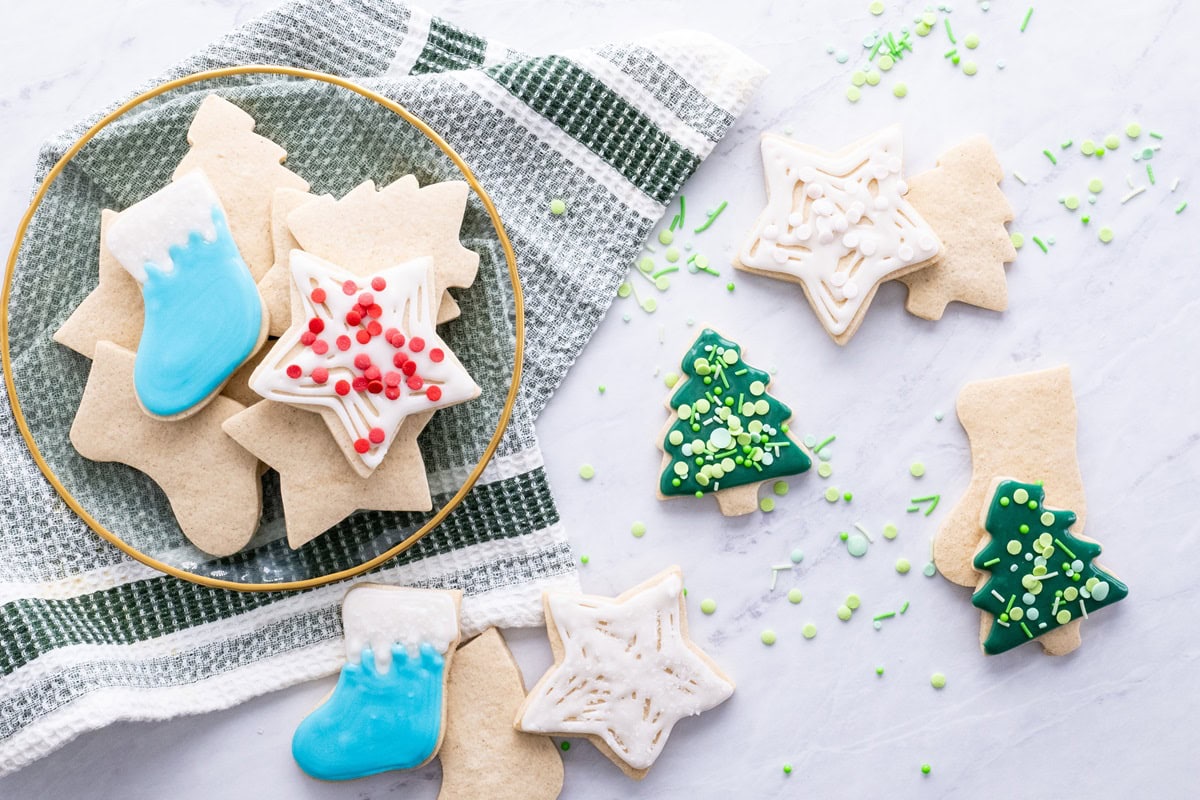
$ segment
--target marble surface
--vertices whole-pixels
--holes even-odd
[[[653,316],[619,300],[539,423],[549,471],[590,591],[616,592],[675,562],[683,566],[692,597],[692,634],[739,683],[731,702],[679,727],[649,778],[634,785],[583,742],[566,753],[566,797],[983,796],[1192,796],[1199,650],[1192,628],[1200,597],[1189,556],[1200,546],[1194,491],[1200,472],[1197,359],[1200,346],[1200,271],[1194,243],[1200,204],[1200,152],[1189,138],[1200,126],[1188,34],[1200,28],[1200,5],[1181,1],[1039,3],[1027,32],[1018,33],[1026,4],[954,2],[953,28],[981,35],[978,76],[967,78],[943,60],[947,36],[939,29],[856,107],[843,98],[863,37],[876,23],[862,2],[752,3],[664,0],[629,3],[458,0],[428,6],[534,52],[685,26],[707,29],[756,55],[774,71],[752,107],[687,187],[691,221],[720,200],[730,201],[723,218],[695,242],[723,276],[675,275]],[[991,136],[1006,167],[1029,181],[1003,183],[1018,213],[1013,230],[1057,239],[1047,256],[1028,243],[1009,270],[1010,309],[1002,315],[953,305],[941,322],[927,323],[904,313],[902,286],[884,285],[856,338],[844,349],[826,339],[797,287],[739,273],[729,294],[728,254],[763,202],[756,134],[770,128],[831,148],[897,120],[904,124],[908,170],[929,168],[940,151],[979,130]],[[1081,651],[1055,660],[1031,646],[991,659],[977,650],[978,617],[964,589],[922,575],[931,534],[969,479],[969,450],[953,412],[955,393],[965,381],[1070,363],[1079,406],[1079,454],[1089,500],[1088,533],[1105,544],[1104,561],[1131,585],[1131,597],[1085,623]],[[8,2],[0,12],[0,238],[8,242],[27,197],[37,142],[191,50],[270,6],[270,0],[113,1],[61,0],[51,5]],[[121,724],[86,736],[0,783],[4,798],[433,798],[440,780],[437,766],[338,786],[309,781],[292,764],[288,742],[298,720],[329,690],[332,678],[260,698],[228,712],[155,724]],[[687,320],[716,324],[742,342],[752,363],[778,368],[774,390],[795,408],[797,431],[835,435],[831,479],[799,477],[773,513],[723,520],[708,502],[659,504],[652,495],[659,462],[652,442],[664,419],[662,379],[695,335]],[[1053,168],[1041,150],[1120,130],[1132,119],[1167,136],[1153,162],[1160,185],[1122,205],[1127,173],[1146,183],[1128,142],[1101,162],[1070,152]],[[542,631],[518,631],[509,637],[531,682],[551,659]],[[1091,176],[1105,181],[1089,228],[1057,204],[1060,194],[1081,194]],[[859,521],[877,538],[865,558],[851,559],[836,535]],[[944,499],[931,517],[905,512],[909,496],[936,493]],[[881,23],[894,29],[924,5],[890,3]],[[805,561],[770,588],[771,570],[799,546]],[[863,609],[845,625],[833,613],[850,591],[863,597]],[[908,600],[910,611],[873,631],[870,616]],[[829,484],[854,492],[853,502],[830,505],[820,495]],[[1106,247],[1096,239],[1097,223],[1112,225],[1117,237]],[[855,56],[845,67],[824,51],[829,43]],[[910,96],[897,101],[886,88],[902,78]],[[878,536],[888,520],[901,531],[892,543]],[[697,612],[704,596],[719,603],[711,618]],[[768,626],[779,634],[772,649],[758,642]],[[596,465],[594,481],[576,477],[583,462]],[[904,577],[893,568],[901,556],[917,567]],[[907,470],[919,458],[928,470],[918,481]],[[629,535],[634,519],[647,523],[644,539]],[[820,629],[812,642],[799,635],[810,620]],[[784,596],[794,585],[805,595],[795,607]],[[1195,207],[1176,217],[1173,207],[1190,196]],[[938,670],[949,679],[941,692],[929,685]]]

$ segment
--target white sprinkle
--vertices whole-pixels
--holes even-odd
[[[865,528],[861,523],[855,523],[854,526],[857,529],[868,539],[869,543],[873,544],[875,543],[873,539]]]
[[[1026,178],[1019,172],[1013,171],[1012,176],[1017,180],[1023,184],[1027,184]]]
[[[656,252],[655,248],[648,243],[643,244],[645,250],[651,253],[656,253]]]
[[[992,590],[991,592],[995,598],[1002,602],[1006,601],[1005,597],[996,590]]]
[[[1087,610],[1083,600],[1081,598],[1079,602],[1083,618],[1086,619],[1088,618]]]
[[[1142,193],[1146,191],[1146,187],[1143,186],[1135,189],[1124,196],[1121,200],[1121,204],[1124,204],[1135,197]]]
[[[770,568],[776,572],[780,571],[793,569],[794,565],[790,563],[783,564],[774,565]]]
[[[1127,174],[1126,177],[1127,184],[1130,189],[1136,188],[1131,174]]]
[[[1043,575],[1031,575],[1031,577],[1036,580],[1046,580],[1059,575],[1061,573],[1057,572],[1050,573]]]
[[[1176,177],[1173,182],[1170,189],[1171,192],[1175,192],[1180,182],[1180,178]]]
[[[1056,615],[1057,611],[1061,598],[1060,596],[1056,596],[1053,605],[1051,612],[1051,616]]]
[[[664,343],[665,339],[665,325],[660,325],[658,330],[659,334],[659,340],[660,344]]]
[[[996,618],[995,623],[997,624],[1004,627],[1010,627],[1010,623],[1004,622]]]
[[[776,587],[778,572],[772,569],[772,574],[770,588],[771,591],[774,591]]]

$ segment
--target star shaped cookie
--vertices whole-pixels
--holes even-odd
[[[548,592],[543,597],[548,631],[556,663],[535,685],[518,711],[515,724],[518,730],[549,735],[586,737],[629,776],[642,779],[663,749],[675,722],[715,707],[730,697],[735,685],[688,637],[681,570],[675,566],[615,598]]]
[[[902,138],[899,126],[890,127],[833,154],[773,134],[764,134],[761,146],[768,197],[767,205],[735,259],[735,268],[799,283],[825,329],[836,343],[843,345],[855,334],[880,283],[933,264],[943,249],[937,235],[905,198],[907,187],[902,179]]]

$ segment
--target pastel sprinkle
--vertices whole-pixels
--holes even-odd
[[[963,62],[962,68],[965,75],[972,76],[976,75],[978,71],[978,66],[976,62],[971,60],[968,60]]]
[[[946,683],[946,676],[938,671],[931,676],[931,686],[936,689],[941,689],[945,687]]]
[[[929,561],[923,569],[923,574],[927,577],[931,578],[935,576],[937,572],[936,566],[933,561]]]
[[[869,12],[873,15],[878,16],[884,12],[885,7],[884,3],[879,0],[873,0],[868,7]]]
[[[901,558],[896,561],[895,568],[896,572],[902,575],[906,574],[911,570],[911,565],[908,559]]]
[[[782,769],[785,774],[791,774],[793,768],[790,763],[784,763]]]
[[[1033,236],[1031,241],[1041,249],[1043,253],[1048,253],[1048,249],[1045,243],[1037,236]]]
[[[849,102],[854,103],[858,102],[861,98],[861,90],[855,86],[849,86],[846,91],[846,97]]]
[[[1179,204],[1175,209],[1175,214],[1180,214],[1187,208],[1188,204],[1185,200]]]
[[[631,527],[631,532],[634,538],[642,538],[645,534],[647,530],[647,527],[645,523],[640,521],[635,521]]]
[[[903,98],[907,96],[908,92],[908,86],[902,82],[896,84],[893,88],[893,95],[897,98]]]
[[[549,209],[552,214],[557,216],[564,214],[567,208],[565,201],[559,198],[555,198],[550,201]]]
[[[911,463],[909,470],[911,475],[917,478],[922,477],[925,473],[925,467],[923,463],[919,461]]]
[[[802,562],[804,558],[804,554],[802,550],[798,548],[793,549],[790,555],[790,559],[793,564],[798,564]]]
[[[1053,153],[1048,149],[1044,149],[1043,153],[1050,161],[1053,165],[1057,165],[1057,160]]]
[[[840,497],[840,493],[836,487],[828,487],[824,493],[824,498],[831,503],[836,503]]]
[[[788,601],[793,604],[798,604],[803,600],[803,595],[799,589],[794,588],[789,590],[787,597]]]
[[[888,523],[883,526],[882,533],[885,539],[894,540],[898,534],[898,530],[896,525],[892,523]]]
[[[1034,11],[1033,7],[1031,6],[1026,13],[1024,18],[1020,27],[1020,32],[1024,33],[1029,23]]]
[[[585,554],[580,556],[580,564],[587,565],[591,559],[588,555]]]
[[[775,508],[775,500],[770,497],[765,497],[760,500],[759,505],[761,511],[765,513],[771,513]]]
[[[1115,150],[1119,148],[1120,140],[1118,136],[1114,134],[1108,134],[1104,140],[1104,144],[1107,150]]]
[[[925,763],[921,765],[920,769],[923,775],[929,775],[931,771],[931,764]]]
[[[1088,184],[1088,189],[1090,193],[1097,194],[1103,190],[1103,183],[1101,179],[1097,178],[1092,178]]]
[[[673,372],[668,372],[664,377],[664,383],[667,388],[673,388],[678,382],[680,378],[680,374]]]
[[[810,622],[811,623],[806,623],[802,629],[802,634],[805,639],[813,639],[817,634],[817,629],[816,625]]]
[[[1105,226],[1099,230],[1098,236],[1101,242],[1106,243],[1110,243],[1114,237],[1114,233],[1111,227]]]
[[[976,49],[980,43],[980,38],[977,34],[971,33],[964,38],[964,44],[969,49]]]
[[[840,605],[836,610],[836,615],[838,619],[844,622],[850,620],[852,616],[852,611],[847,605]]]
[[[1125,129],[1125,135],[1132,140],[1137,139],[1140,135],[1142,131],[1141,125],[1135,122],[1127,125]]]
[[[776,633],[770,629],[766,629],[760,634],[760,639],[764,645],[770,646],[775,644],[777,640]]]
[[[832,466],[827,462],[821,462],[818,466],[817,471],[819,476],[823,478],[827,478],[831,476],[832,472]],[[1183,209],[1179,209],[1180,212]]]
[[[584,480],[591,480],[595,474],[595,470],[593,466],[585,463],[579,468],[579,476]]]
[[[789,490],[789,484],[785,481],[780,480],[774,483],[772,488],[775,495],[780,496],[784,496],[788,494]]]
[[[1014,249],[1021,249],[1024,244],[1024,236],[1020,233],[1011,233],[1010,238]]]
[[[701,611],[706,615],[711,615],[717,610],[717,604],[715,600],[711,598],[704,598],[700,605]]]

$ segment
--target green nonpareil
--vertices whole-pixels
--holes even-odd
[[[975,569],[991,572],[988,581],[973,595],[972,604],[996,617],[982,647],[987,654],[1001,653],[1124,598],[1129,592],[1124,584],[1092,563],[1102,550],[1098,544],[1071,536],[1069,529],[1077,517],[1071,510],[1046,509],[1042,504],[1045,493],[1040,485],[1005,479],[998,485],[989,507],[985,526],[991,538],[974,558]]]
[[[791,409],[765,391],[771,375],[742,362],[738,345],[705,328],[680,363],[686,380],[679,383],[669,402],[675,414],[662,445],[670,460],[660,478],[660,490],[664,496],[697,495],[800,473],[811,468],[811,458],[788,435],[788,421],[792,415]]]

